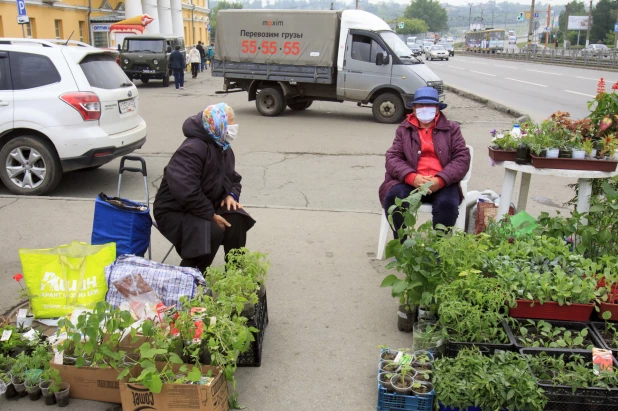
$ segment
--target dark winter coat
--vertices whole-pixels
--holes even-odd
[[[178,248],[181,258],[193,258],[210,253],[211,223],[214,214],[239,213],[247,217],[250,229],[255,222],[244,210],[230,211],[220,207],[220,202],[232,192],[239,200],[241,191],[241,177],[235,170],[235,158],[231,147],[224,151],[203,128],[202,121],[202,112],[187,119],[183,125],[183,133],[187,138],[176,151],[165,169],[162,181],[154,202],[153,212],[159,231]]]
[[[206,57],[206,53],[203,46],[200,44],[196,46],[196,47],[200,54],[201,59],[204,60]]]
[[[433,131],[434,149],[444,169],[436,175],[444,180],[446,186],[459,183],[466,175],[470,167],[471,156],[461,132],[459,124],[453,121],[449,121],[442,112]],[[405,183],[405,177],[409,174],[417,171],[418,162],[421,154],[421,145],[417,127],[413,125],[406,119],[397,129],[393,144],[386,153],[386,168],[385,179],[379,189],[379,196],[380,202],[384,208],[384,200],[389,190],[398,183]]]
[[[182,69],[184,70],[186,66],[185,62],[185,58],[183,54],[178,50],[174,50],[170,55],[170,66],[168,66],[172,69]]]

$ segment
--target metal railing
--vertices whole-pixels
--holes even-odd
[[[462,51],[457,54],[521,61],[560,65],[578,66],[590,68],[603,69],[614,71],[618,71],[618,50],[610,48],[607,52],[597,53],[584,52],[580,49],[552,49],[544,48],[542,49],[532,50],[520,49],[518,50],[512,49],[494,53],[466,52]]]

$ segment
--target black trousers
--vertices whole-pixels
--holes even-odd
[[[459,186],[455,184],[443,188],[434,193],[423,197],[422,202],[432,204],[432,220],[434,228],[437,224],[441,224],[447,227],[455,226],[459,213],[460,195]],[[384,201],[385,205],[385,213],[388,218],[388,209],[395,204],[395,199],[398,198],[402,199],[407,198],[414,187],[404,183],[400,183],[392,187],[387,194]],[[398,238],[397,230],[403,226],[404,222],[403,216],[398,212],[393,215],[393,223],[395,227],[394,238]],[[405,208],[407,203],[403,203]]]
[[[212,263],[220,246],[223,245],[226,256],[230,250],[244,247],[246,245],[247,231],[250,228],[247,223],[247,217],[240,214],[222,214],[221,216],[227,220],[232,225],[223,230],[213,222],[211,225],[211,253],[193,258],[186,259],[182,259],[180,266],[196,268],[203,273]]]
[[[200,63],[191,63],[192,76],[193,78],[197,77],[199,70]]]

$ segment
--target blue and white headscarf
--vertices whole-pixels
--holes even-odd
[[[230,145],[225,139],[227,133],[228,123],[228,110],[232,109],[226,103],[221,103],[209,106],[202,112],[202,122],[204,128],[219,146],[225,151]]]

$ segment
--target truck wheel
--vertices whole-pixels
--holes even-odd
[[[142,83],[147,84],[149,82],[149,78],[147,77],[142,77],[141,79]]]
[[[63,174],[61,165],[53,146],[48,142],[36,136],[24,135],[12,139],[5,144],[0,151],[0,178],[8,190],[16,194],[23,195],[43,195],[53,190],[59,183]]]
[[[278,89],[274,88],[264,88],[258,93],[256,100],[256,107],[259,112],[264,116],[278,116],[284,111],[286,106],[282,92]]]
[[[164,75],[162,84],[164,88],[165,87],[168,87],[170,82],[170,78],[168,74]]]
[[[379,122],[382,123],[392,124],[400,121],[404,112],[404,105],[401,96],[391,93],[386,93],[377,97],[373,103],[372,110],[374,118]]]
[[[311,106],[313,101],[305,101],[307,102],[289,103],[288,106],[291,110],[298,111],[302,111],[307,109]]]

